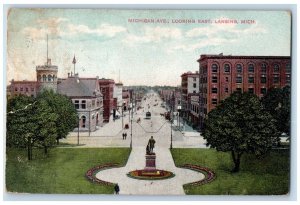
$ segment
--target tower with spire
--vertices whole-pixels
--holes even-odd
[[[47,49],[46,54],[47,52],[46,58],[46,62],[44,65],[40,65],[36,66],[36,69],[37,81],[39,85],[39,91],[41,91],[47,89],[52,89],[55,93],[57,90],[57,78],[58,66],[54,65],[51,64],[51,60],[48,56],[48,34],[47,37]]]

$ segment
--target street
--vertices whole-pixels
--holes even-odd
[[[196,181],[205,178],[203,174],[193,171],[176,167],[172,158],[170,150],[171,136],[171,127],[170,122],[165,120],[160,114],[166,112],[166,109],[160,106],[162,102],[158,95],[153,92],[147,94],[147,98],[142,103],[142,108],[133,114],[132,141],[132,151],[125,167],[105,170],[98,173],[96,177],[109,182],[118,183],[120,187],[120,194],[131,194],[144,195],[148,194],[161,195],[182,195],[184,192],[182,185],[187,183]],[[114,122],[112,121],[88,136],[84,132],[85,136],[80,136],[80,144],[85,144],[78,147],[129,147],[131,141],[129,116],[127,112],[124,118],[124,124],[129,123],[129,129],[124,130],[127,134],[127,140],[122,140],[122,119],[119,119]],[[130,178],[125,175],[129,172],[138,169],[143,169],[145,166],[145,155],[147,142],[152,135],[156,142],[154,150],[156,154],[156,168],[174,172],[175,178],[154,181],[148,180],[139,180]],[[205,142],[198,132],[194,131],[194,136],[189,133],[190,136],[186,136],[180,132],[173,130],[173,147],[205,147]],[[77,140],[77,133],[72,133],[64,142],[76,144]],[[151,119],[145,119],[147,111],[151,112]],[[138,118],[142,119],[138,124],[137,121]]]

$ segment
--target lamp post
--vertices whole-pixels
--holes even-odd
[[[78,116],[78,126],[77,139],[77,144],[79,147],[79,135],[80,121],[80,116]]]
[[[131,134],[130,132],[131,138],[130,145],[130,149],[132,149],[132,127],[133,113],[133,108],[129,109],[131,110],[131,117],[130,121],[131,125],[130,124]],[[131,99],[131,106],[132,104],[132,97]],[[130,115],[130,110],[129,112],[129,117]]]
[[[171,134],[171,138],[170,149],[174,148],[173,147],[172,142],[172,124],[173,118],[172,114],[172,110],[170,107],[170,120]]]

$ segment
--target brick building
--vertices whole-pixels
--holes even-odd
[[[68,75],[68,79],[63,79],[58,83],[57,88],[57,92],[61,94],[65,95],[71,99],[77,111],[80,120],[79,122],[79,131],[92,132],[96,130],[98,126],[103,126],[103,97],[100,91],[98,82],[98,78],[79,78],[78,74],[75,75]],[[74,131],[78,130],[76,127]]]
[[[290,84],[291,74],[291,58],[288,56],[235,56],[219,54],[219,55],[201,55],[197,62],[199,62],[200,82],[200,109],[199,107],[200,115],[199,123],[201,129],[203,126],[203,121],[206,115],[222,100],[229,96],[233,91],[250,92],[262,97],[270,87],[283,87]]]
[[[11,83],[8,88],[11,96],[22,95],[30,96],[35,98],[39,90],[40,84],[36,81],[25,81],[27,80],[20,81],[16,81],[12,79]]]
[[[100,90],[103,95],[103,105],[104,109],[103,116],[104,122],[109,122],[110,116],[111,116],[114,105],[114,90],[115,84],[114,80],[110,79],[105,79],[103,78],[98,80],[99,86],[100,86]]]
[[[189,94],[194,93],[198,93],[199,91],[199,72],[197,71],[194,73],[190,72],[184,73],[181,76],[181,83],[182,105],[182,117],[185,117],[183,118],[188,119],[189,115],[189,102],[188,104],[189,98]]]

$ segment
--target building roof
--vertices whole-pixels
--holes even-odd
[[[181,77],[186,77],[190,76],[199,77],[199,72],[197,71],[194,73],[190,71],[187,72],[182,74]]]
[[[58,86],[57,91],[62,94],[66,95],[69,97],[95,97],[102,96],[101,92],[100,92],[98,84],[98,79],[96,78],[83,78],[73,77],[69,77],[61,82]]]
[[[289,59],[292,57],[288,56],[251,56],[229,55],[223,55],[223,53],[222,53],[218,55],[204,54],[199,56],[201,57],[196,61],[199,62],[202,60],[209,59]]]

